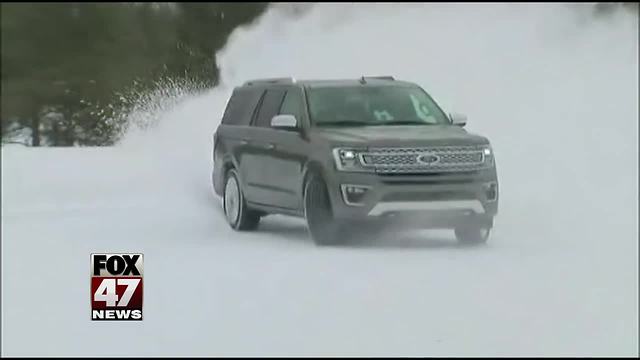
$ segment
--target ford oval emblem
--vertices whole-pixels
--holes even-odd
[[[440,157],[438,155],[434,154],[421,154],[416,159],[418,163],[428,165],[432,165],[437,163],[440,161]]]

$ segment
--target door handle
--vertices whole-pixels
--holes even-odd
[[[271,143],[267,144],[266,143],[265,147],[267,150],[271,150],[275,149],[276,145],[275,147],[275,144]]]
[[[249,141],[245,139],[241,139],[240,142],[241,145],[248,145],[249,143]]]

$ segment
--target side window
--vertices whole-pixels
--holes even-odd
[[[285,93],[285,89],[269,89],[264,96],[259,109],[253,122],[253,126],[262,127],[270,127],[272,117],[277,115],[283,100]]]
[[[303,99],[299,88],[292,88],[288,90],[279,113],[279,114],[283,114],[294,115],[299,123],[302,118],[304,112],[303,107]]]
[[[262,91],[254,89],[236,89],[233,93],[228,103],[223,116],[222,123],[226,125],[249,125],[256,106],[262,94]]]

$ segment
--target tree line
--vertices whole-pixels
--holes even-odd
[[[18,138],[17,134],[26,134],[27,146],[111,145],[124,124],[114,114],[124,112],[133,105],[128,94],[149,91],[162,79],[186,83],[193,87],[208,88],[215,85],[218,75],[214,53],[224,45],[228,36],[237,26],[249,23],[260,15],[267,7],[267,3],[1,3],[1,125],[3,142]]]

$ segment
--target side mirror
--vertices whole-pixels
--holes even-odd
[[[457,113],[451,113],[449,116],[453,125],[464,127],[467,123],[467,116],[463,114]]]
[[[271,127],[273,128],[285,130],[297,130],[297,120],[294,115],[286,114],[281,114],[273,117],[271,121]]]

